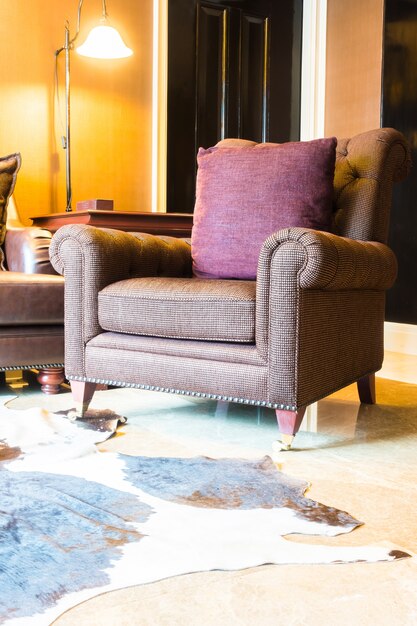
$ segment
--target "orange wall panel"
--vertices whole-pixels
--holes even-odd
[[[345,2],[338,0],[328,0],[327,7],[326,76],[325,117],[325,136],[347,137],[368,130],[380,127],[381,103],[382,61],[383,17],[384,4],[383,0],[352,0]]]
[[[113,199],[117,210],[150,210],[151,200],[152,58],[152,0],[108,0],[107,7],[111,24],[117,28],[128,46],[134,50],[134,55],[126,59],[106,61],[81,57],[74,51],[71,55],[71,140],[73,208],[78,200],[100,197]],[[54,76],[55,50],[64,45],[64,20],[69,19],[71,36],[75,35],[78,0],[61,0],[55,3],[48,0],[15,0],[0,3],[0,22],[2,26],[2,62],[0,66],[0,155],[18,151],[22,153],[22,165],[15,192],[19,212],[28,224],[30,215],[64,211],[66,202],[65,175],[65,153],[61,145],[61,135],[65,134],[64,52],[58,58],[59,92],[59,107],[56,96]],[[75,45],[82,43],[89,29],[100,21],[101,3],[97,0],[84,0],[80,35]]]

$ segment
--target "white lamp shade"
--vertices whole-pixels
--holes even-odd
[[[103,25],[92,28],[83,45],[76,48],[77,53],[84,56],[103,59],[122,58],[133,55],[133,51],[125,45],[120,35],[116,29],[110,26]]]

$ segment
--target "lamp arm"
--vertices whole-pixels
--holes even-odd
[[[72,47],[79,34],[80,30],[81,17],[81,13],[83,2],[83,0],[79,0],[78,8],[77,13],[77,19],[76,32],[73,38],[69,41],[69,45]]]
[[[77,18],[76,33],[72,39],[65,40],[65,44],[60,48],[55,51],[56,58],[62,52],[67,49],[72,48],[74,43],[78,36],[80,31],[81,13],[82,6],[83,4],[83,0],[79,0],[79,3],[77,13]],[[65,32],[69,31],[69,24],[68,19],[65,24]]]

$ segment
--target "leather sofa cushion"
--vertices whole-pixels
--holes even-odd
[[[6,257],[6,262],[8,270],[30,274],[46,274],[57,275],[57,273],[51,265],[49,257],[49,250],[52,234],[49,230],[36,227],[25,227],[7,231],[4,245]]]
[[[255,341],[255,309],[256,281],[217,280],[192,278],[172,278],[150,277],[148,278],[134,278],[114,283],[106,287],[99,293],[98,302],[99,322],[103,330],[149,336],[200,340],[251,343]]]
[[[64,278],[60,276],[36,274],[27,274],[18,272],[2,271],[0,275],[0,326],[41,325],[55,325],[64,323]]]

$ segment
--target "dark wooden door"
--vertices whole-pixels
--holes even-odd
[[[385,4],[382,121],[382,126],[391,126],[403,132],[410,144],[412,158],[414,165],[406,181],[394,187],[394,192],[391,218],[389,244],[397,256],[399,269],[396,282],[387,295],[386,316],[389,321],[400,323],[417,324],[416,260],[417,242],[417,212],[416,208],[417,186],[417,173],[416,169],[417,157],[417,3],[404,0],[386,0]]]
[[[194,207],[196,164],[196,154],[199,147],[209,147],[226,137],[237,137],[259,141],[285,141],[299,139],[301,57],[302,0],[287,0],[280,2],[273,0],[169,0],[168,9],[168,123],[167,146],[167,211],[192,212]]]

